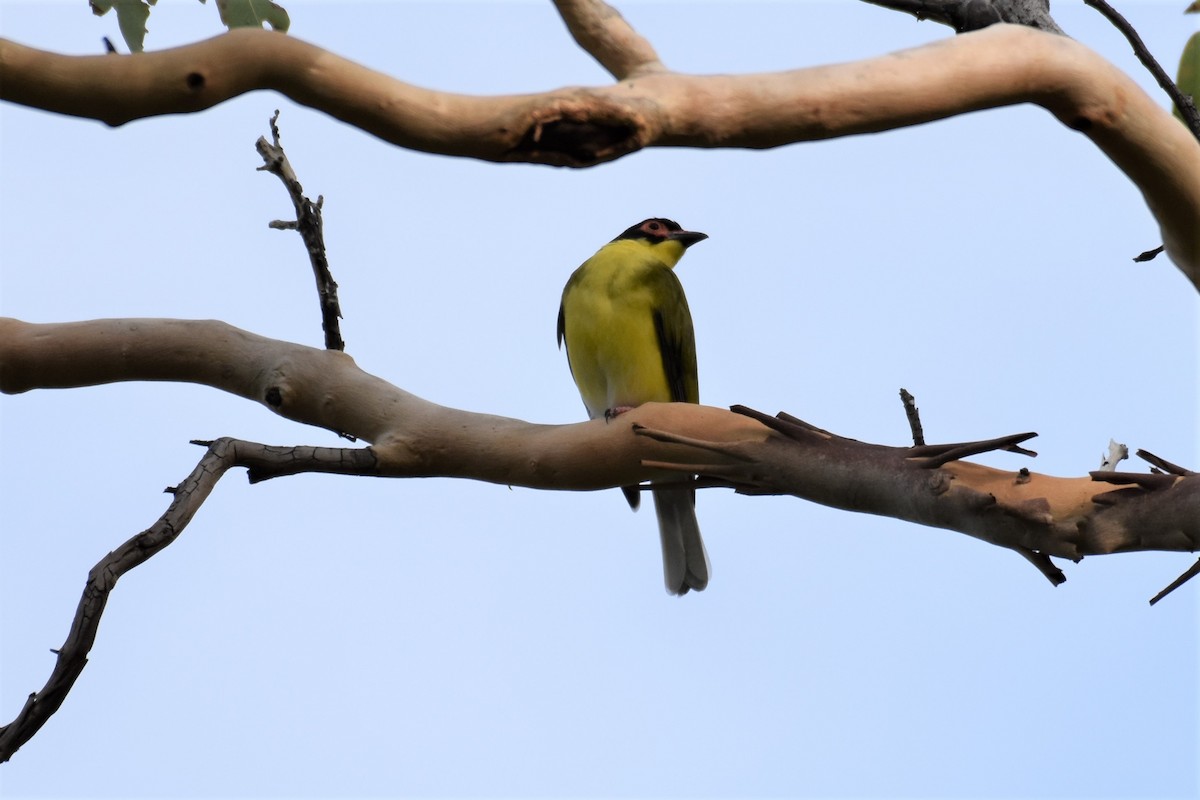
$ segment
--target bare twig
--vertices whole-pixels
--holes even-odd
[[[173,496],[169,507],[151,527],[131,538],[100,560],[89,572],[83,593],[65,643],[56,650],[57,660],[50,677],[42,689],[30,695],[14,721],[0,728],[0,763],[5,762],[39,730],[60,707],[86,665],[110,594],[121,577],[166,548],[182,533],[223,475],[233,467],[247,467],[251,483],[279,476],[309,472],[366,475],[377,474],[374,455],[370,450],[302,447],[274,447],[228,438],[211,441],[194,441],[208,449],[184,482],[165,490]]]
[[[1133,26],[1105,0],[1084,0],[1084,3],[1096,9],[1118,29],[1128,40],[1135,54],[1169,97],[1179,112],[1184,122],[1195,137],[1200,141],[1200,115],[1193,99],[1182,92],[1153,56]]]
[[[1009,450],[1020,443],[1037,436],[1036,432],[1027,432],[992,439],[968,442],[925,446],[912,448],[913,454],[922,456],[921,465],[927,469],[938,468],[952,461],[956,461],[974,455],[999,450]],[[1037,454],[1019,447],[1018,452],[1035,455]]]
[[[915,402],[915,397],[905,389],[901,387],[900,394],[912,432],[915,447],[923,447],[925,443],[923,428]],[[1002,450],[1032,457],[1036,456],[1037,452],[1022,447],[1014,441],[1001,448]],[[943,445],[939,447],[962,447],[961,443],[954,445]]]
[[[1133,258],[1134,262],[1139,263],[1151,261],[1164,251],[1164,245],[1160,245],[1155,248],[1143,252]]]
[[[1194,99],[1180,91],[1178,87],[1153,56],[1133,26],[1118,12],[1104,0],[1084,0],[1085,4],[1089,5],[1096,9],[1112,23],[1129,41],[1135,54],[1168,95],[1179,112],[1181,118],[1195,136],[1200,140],[1200,116],[1197,112]],[[1133,258],[1134,263],[1142,263],[1152,260],[1164,250],[1164,246],[1160,246],[1143,252]]]
[[[233,448],[224,440],[212,445],[185,481],[171,491],[173,498],[166,512],[149,528],[133,537],[101,559],[89,572],[83,593],[65,643],[57,651],[57,661],[49,679],[40,691],[31,694],[15,719],[0,730],[0,763],[5,762],[46,723],[61,705],[85,666],[109,595],[119,578],[172,543],[186,526],[222,475],[232,466]]]
[[[915,397],[904,388],[900,388],[900,395],[911,430],[914,446],[921,446],[925,444],[924,433],[920,418],[918,409],[915,402]]]
[[[1122,485],[1127,487],[1134,486],[1150,491],[1169,488],[1174,485],[1177,479],[1171,476],[1154,473],[1143,473],[1121,472],[1105,470],[1089,471],[1089,476],[1096,482]],[[1093,502],[1099,504],[1112,504],[1119,501],[1119,494],[1115,492],[1108,492],[1093,497]]]
[[[1175,486],[1179,478],[1195,476],[1195,472],[1170,462],[1144,450],[1138,450],[1137,455],[1157,468],[1150,473],[1140,473],[1118,472],[1103,467],[1099,470],[1088,473],[1094,481],[1136,486],[1147,491],[1164,490]],[[1101,504],[1116,502],[1116,498],[1106,494],[1097,496],[1093,501]]]
[[[1048,555],[1022,547],[1014,547],[1013,549],[1032,564],[1056,587],[1067,581],[1064,572],[1052,562]]]
[[[1157,594],[1149,601],[1150,605],[1154,605],[1169,594],[1200,573],[1200,559],[1169,585]]]
[[[1186,476],[1191,476],[1197,474],[1196,472],[1175,464],[1143,449],[1140,449],[1135,452],[1139,457],[1156,467],[1171,475]]]
[[[276,175],[284,184],[292,201],[297,217],[295,221],[272,221],[270,227],[283,230],[298,230],[307,249],[317,285],[326,349],[344,351],[345,345],[340,332],[339,320],[342,316],[335,282],[330,271],[323,239],[322,196],[314,203],[304,195],[302,187],[280,143],[279,129],[277,123],[280,112],[276,110],[270,121],[273,142],[269,144],[264,136],[257,139],[256,146],[265,163],[257,169]]]

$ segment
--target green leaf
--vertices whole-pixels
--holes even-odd
[[[1193,34],[1185,45],[1181,59],[1176,82],[1178,87],[1184,94],[1191,95],[1194,101],[1200,102],[1200,32]],[[1183,119],[1178,109],[1173,109],[1174,116]]]
[[[228,28],[243,27],[262,27],[264,23],[269,25],[273,31],[287,32],[290,25],[290,17],[283,8],[270,0],[217,0],[216,4],[222,21]]]
[[[115,8],[117,14],[118,24],[124,39],[131,52],[139,52],[143,50],[144,40],[147,30],[146,23],[150,13],[150,6],[155,4],[158,0],[89,0],[93,13],[100,17]]]

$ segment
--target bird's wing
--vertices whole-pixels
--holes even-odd
[[[692,319],[682,287],[676,275],[670,269],[656,270],[654,294],[659,300],[652,312],[665,374],[672,401],[699,403],[696,351]]]
[[[557,320],[557,340],[558,346],[561,350],[563,346],[565,334],[565,322],[564,303],[560,303]]]
[[[566,295],[576,280],[574,274],[564,290],[563,299],[560,305],[557,320],[557,344],[560,349],[566,348],[568,360],[568,365],[572,375],[578,386],[578,379],[575,372],[570,345],[566,340],[565,315]]]

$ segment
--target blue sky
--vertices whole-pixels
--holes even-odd
[[[1127,554],[1063,565],[1069,582],[1054,589],[1020,557],[958,534],[776,498],[703,491],[697,505],[713,568],[710,589],[678,600],[664,594],[653,514],[630,514],[618,492],[552,493],[444,479],[397,481],[304,476],[253,486],[230,473],[176,544],[122,579],[111,599],[89,665],[61,710],[0,772],[4,797],[462,796],[683,797],[1193,797],[1197,792],[1197,585],[1150,609],[1146,601],[1195,560],[1190,554]],[[402,151],[276,95],[258,91],[198,115],[143,120],[118,129],[0,104],[0,314],[41,322],[129,316],[217,318],[267,336],[318,346],[322,338],[305,253],[296,235],[266,228],[291,208],[276,179],[259,173],[253,144],[279,107],[284,144],[310,195],[324,194],[328,253],[341,290],[346,345],[361,367],[436,403],[552,424],[585,418],[553,329],[562,284],[579,262],[634,221],[662,214],[710,235],[679,266],[697,326],[702,401],[788,412],[847,437],[900,445],[909,437],[897,389],[915,392],[931,442],[1039,430],[1036,461],[995,453],[985,463],[1073,477],[1096,467],[1110,437],[1196,469],[1200,462],[1197,293],[1165,258],[1137,266],[1129,258],[1161,241],[1135,187],[1090,143],[1035,106],[1000,109],[895,132],[760,151],[649,150],[585,172],[459,160]],[[0,716],[7,722],[48,675],[90,566],[167,507],[162,490],[188,474],[201,452],[187,440],[226,435],[277,444],[340,445],[330,433],[291,424],[248,402],[196,385],[131,384],[0,397]],[[550,3],[377,3],[289,3],[294,35],[417,85],[468,93],[514,93],[609,80],[571,41]],[[618,3],[671,68],[698,73],[774,70],[864,58],[949,36],[949,29],[853,2]],[[0,36],[63,53],[96,53],[116,19],[92,17],[83,3],[0,3]],[[1193,25],[1178,2],[1125,2],[1124,10],[1171,70]],[[1083,3],[1055,3],[1058,22],[1160,96],[1116,32]],[[149,49],[191,42],[220,32],[214,6],[161,2],[150,19]]]

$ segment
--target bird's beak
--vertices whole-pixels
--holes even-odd
[[[669,235],[669,239],[679,242],[685,249],[698,242],[708,238],[707,234],[699,232],[685,231],[674,231]]]

